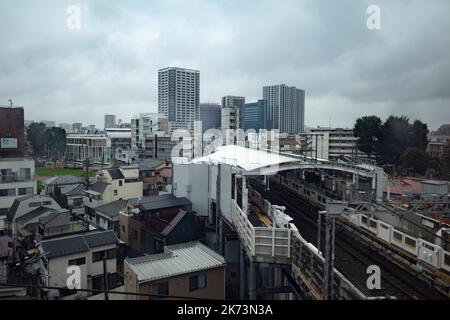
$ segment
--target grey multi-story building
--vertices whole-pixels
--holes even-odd
[[[201,103],[199,109],[199,119],[202,123],[202,133],[209,129],[221,129],[221,106],[217,103]]]
[[[222,118],[221,123],[222,129],[234,129],[243,128],[243,115],[245,103],[245,97],[237,96],[223,96],[222,99]]]
[[[115,128],[116,126],[116,115],[109,114],[105,114],[104,119],[104,129],[109,128]]]
[[[281,133],[295,134],[304,132],[305,97],[305,91],[294,87],[290,87],[283,84],[279,85],[263,86],[263,99],[267,101],[267,121],[268,129],[279,129]]]
[[[200,71],[174,67],[167,67],[158,71],[158,113],[165,115],[168,119],[171,132],[176,129],[186,129],[192,131],[194,128],[194,122],[198,119],[200,92]]]

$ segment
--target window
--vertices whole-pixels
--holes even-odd
[[[191,276],[189,279],[189,290],[192,291],[201,289],[206,288],[206,274],[199,274],[201,275]]]
[[[162,282],[164,283],[160,283],[152,285],[151,284],[150,290],[150,294],[155,295],[165,295],[165,296],[169,295],[169,283],[167,282]],[[158,297],[154,297],[152,298],[156,298]]]
[[[405,244],[411,247],[415,248],[416,246],[416,241],[414,239],[407,237],[405,237]]]
[[[9,212],[9,208],[0,208],[0,215],[5,215]]]
[[[398,242],[402,242],[403,238],[403,235],[400,233],[396,231],[393,231],[393,236],[394,240],[396,240]]]
[[[13,196],[17,195],[16,194],[16,190],[13,188],[11,189],[0,189],[0,197]]]
[[[376,230],[377,226],[377,225],[376,221],[372,220],[370,220],[370,226],[371,228],[375,228]]]
[[[361,218],[361,221],[362,223],[367,225],[368,223],[368,218],[367,217],[363,215]]]
[[[122,225],[122,232],[126,232],[126,228],[125,225]]]
[[[73,199],[73,204],[75,207],[82,206],[83,204],[83,199],[81,198],[77,198]]]
[[[85,264],[86,262],[86,258],[84,257],[80,258],[74,259],[68,261],[68,263],[69,267],[71,265],[75,265],[80,266]]]
[[[116,249],[114,248],[111,249],[94,252],[92,254],[92,260],[93,262],[97,262],[103,260],[105,253],[106,255],[106,259],[112,259],[116,258]]]
[[[18,190],[18,194],[21,195],[26,195],[34,193],[34,191],[33,187],[29,187],[27,188],[19,188]]]
[[[41,204],[41,202],[31,202],[30,204],[29,202],[29,207],[39,207]]]
[[[119,186],[122,186],[123,184],[123,180],[119,180]]]
[[[444,254],[444,263],[448,266],[450,266],[450,255],[448,254]]]
[[[134,230],[132,231],[133,239],[136,240],[138,239],[138,234],[136,230]]]
[[[114,196],[117,196],[118,194],[118,192],[116,188],[114,191]]]
[[[106,252],[102,251],[96,251],[98,252],[93,252],[92,255],[92,262],[97,262],[103,260],[104,254]]]

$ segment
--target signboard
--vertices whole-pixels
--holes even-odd
[[[17,139],[15,138],[0,138],[0,148],[5,149],[10,149],[17,148]]]

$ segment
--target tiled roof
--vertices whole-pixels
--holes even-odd
[[[102,205],[95,208],[95,211],[97,211],[103,215],[113,218],[119,215],[119,211],[125,208],[127,205],[128,200],[118,200]]]
[[[183,206],[192,205],[191,201],[185,197],[176,197],[171,194],[162,195],[143,197],[139,200],[138,200],[145,210],[159,210],[157,209],[176,207]]]
[[[102,194],[106,189],[109,185],[109,184],[104,182],[98,181],[91,185],[89,189],[95,192],[100,193]]]
[[[165,252],[160,254],[145,256],[124,260],[136,274],[139,282],[145,282],[177,276],[183,274],[191,273],[225,266],[225,262],[224,258],[200,242],[191,242],[165,247]]]
[[[74,235],[55,238],[50,240],[46,240],[41,242],[44,252],[48,253],[47,257],[52,258],[62,256],[69,255],[81,252],[85,252],[95,247],[111,244],[117,243],[119,241],[113,231],[110,230],[106,231],[95,231],[91,233],[87,233]]]
[[[63,185],[74,184],[78,184],[83,182],[83,178],[75,176],[67,175],[63,175],[61,176],[57,176],[46,179],[43,183],[44,185],[49,186]]]

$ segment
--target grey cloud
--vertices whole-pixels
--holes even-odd
[[[285,83],[305,89],[307,93],[306,114],[308,125],[327,125],[330,118],[335,126],[352,126],[356,116],[375,113],[385,117],[390,114],[405,114],[413,118],[421,118],[434,128],[450,117],[450,71],[449,36],[450,22],[446,17],[450,4],[444,0],[429,2],[411,0],[343,1],[276,1],[250,0],[242,1],[171,0],[167,1],[79,1],[82,15],[82,29],[74,32],[66,28],[66,9],[73,1],[0,2],[0,37],[2,44],[0,55],[0,105],[12,97],[17,103],[25,106],[27,119],[53,119],[59,122],[73,122],[94,123],[101,126],[104,113],[117,113],[119,118],[127,120],[135,113],[157,111],[157,70],[170,64],[201,70],[201,100],[217,101],[225,94],[245,95],[248,101],[261,98],[263,84]],[[372,3],[380,5],[382,14],[382,31],[369,31],[366,27],[366,7]]]

